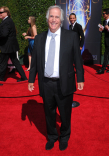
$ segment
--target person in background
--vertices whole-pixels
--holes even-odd
[[[84,44],[84,33],[81,25],[76,22],[77,18],[76,20],[76,14],[72,13],[69,15],[69,19],[71,24],[69,26],[69,30],[76,32],[77,32],[80,43],[79,41],[80,51],[80,53],[82,49]],[[73,101],[72,106],[72,107],[76,107],[80,105],[77,101]]]
[[[73,93],[76,89],[75,75],[74,68],[73,64],[75,64],[77,77],[77,81],[78,89],[82,90],[84,86],[84,72],[82,62],[82,58],[80,52],[79,44],[79,40],[77,34],[68,30],[61,28],[63,20],[64,20],[64,13],[62,9],[58,6],[54,5],[54,6],[49,7],[47,12],[46,15],[47,22],[49,27],[48,31],[44,32],[40,34],[35,37],[34,47],[33,49],[31,66],[29,75],[29,79],[28,90],[30,91],[34,90],[34,83],[37,72],[38,74],[38,79],[40,96],[42,96],[44,103],[45,116],[46,116],[47,131],[48,141],[45,146],[46,150],[50,150],[54,147],[54,143],[58,140],[58,133],[56,127],[56,111],[57,107],[58,107],[62,124],[61,124],[59,140],[59,148],[61,151],[66,149],[68,146],[68,141],[70,137],[71,129],[71,113],[72,107]]]
[[[25,36],[25,39],[28,39],[29,43],[28,48],[28,54],[29,66],[27,70],[25,71],[29,71],[30,69],[31,62],[32,52],[34,44],[34,39],[37,34],[37,29],[35,23],[35,17],[34,16],[30,16],[28,20],[28,22],[30,25],[29,29],[28,30],[26,34],[25,32],[21,35]]]
[[[0,51],[1,49],[0,58],[0,81],[4,81],[4,78],[6,71],[8,59],[10,58],[12,62],[21,76],[22,77],[18,80],[16,81],[18,82],[22,81],[27,80],[27,78],[23,69],[21,65],[20,64],[19,60],[17,59],[16,52],[17,50],[18,52],[19,48],[18,42],[16,36],[16,31],[14,23],[12,19],[11,18],[10,12],[8,7],[4,6],[0,7],[0,19],[2,19],[2,22],[0,24]],[[1,85],[3,85],[2,82]]]
[[[76,16],[76,14],[72,13],[69,15],[69,19],[71,24],[69,26],[69,30],[76,32],[77,32],[79,40],[80,40],[80,52],[82,50],[84,43],[84,33],[81,25],[78,23],[77,23],[76,19],[77,21]]]
[[[103,33],[104,33],[105,37],[105,46],[104,59],[103,64],[100,70],[96,71],[98,75],[99,74],[103,74],[107,66],[109,58],[109,7],[108,9],[104,9],[103,12],[103,18],[106,20],[103,21],[103,25],[104,27],[99,28],[99,31]],[[109,73],[109,70],[105,71],[108,73]]]

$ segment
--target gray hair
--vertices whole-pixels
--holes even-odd
[[[60,6],[56,5],[52,6],[50,6],[47,11],[46,14],[47,24],[48,22],[49,14],[50,10],[54,8],[58,8],[60,10],[61,14],[61,19],[60,17],[61,23],[61,27],[63,25],[64,17],[64,12],[61,8]]]

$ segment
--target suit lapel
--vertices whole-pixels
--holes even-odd
[[[43,71],[45,67],[45,45],[48,31],[46,31],[43,35],[41,39],[41,44],[40,42],[41,46],[41,60],[42,64],[41,62]]]
[[[60,48],[59,61],[59,70],[61,66],[61,63],[63,59],[62,59],[64,51],[64,47],[66,40],[65,36],[64,33],[65,35],[64,29],[61,28],[61,32],[60,41]]]
[[[69,28],[69,30],[72,30],[72,25],[70,25]]]
[[[75,30],[77,26],[77,22],[76,22],[73,29]]]

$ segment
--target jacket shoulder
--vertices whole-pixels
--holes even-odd
[[[45,31],[39,34],[37,34],[35,38],[40,38],[47,34],[48,31]]]
[[[82,28],[82,25],[78,23],[76,23],[77,27]]]
[[[78,34],[74,31],[73,31],[62,28],[61,30],[63,34],[64,33],[69,35],[73,35]]]
[[[13,20],[9,17],[7,17],[3,22],[3,24],[14,24]]]
[[[8,17],[3,21],[5,22],[10,21],[14,21],[9,17]]]
[[[69,30],[62,27],[61,30],[62,33],[70,33],[73,32]]]
[[[69,42],[71,42],[75,39],[76,39],[78,35],[77,32],[65,29],[62,29],[61,32],[62,33],[61,36],[66,39],[68,39]]]

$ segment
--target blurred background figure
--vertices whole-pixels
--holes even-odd
[[[27,33],[24,32],[22,35],[25,36],[25,39],[28,39],[29,43],[28,48],[28,54],[29,66],[27,70],[25,71],[29,71],[30,69],[31,62],[32,52],[34,44],[34,39],[37,34],[37,30],[35,22],[35,17],[34,16],[30,16],[28,20],[28,24],[30,24],[30,26],[28,30],[27,29]]]
[[[80,42],[79,44],[80,48],[80,53],[82,49],[84,44],[84,33],[81,25],[78,23],[77,23],[76,19],[77,21],[76,14],[75,13],[71,13],[69,16],[69,20],[71,24],[69,26],[69,30],[76,32],[77,32],[78,37]],[[72,106],[72,107],[76,107],[80,105],[79,102],[75,101],[73,101]]]
[[[77,21],[76,16],[76,14],[75,13],[71,13],[69,16],[69,18],[71,25],[69,25],[69,30],[71,30],[75,32],[77,32],[80,42],[80,49],[81,51],[84,43],[84,33],[81,25],[78,23],[77,23],[76,19]]]
[[[102,67],[100,70],[96,71],[98,75],[99,74],[103,74],[107,66],[109,58],[109,8],[105,9],[103,11],[103,17],[104,19],[103,23],[103,27],[100,27],[99,30],[100,32],[104,33],[105,37],[105,46],[104,59]],[[109,70],[105,71],[108,73],[109,73]]]
[[[27,78],[23,69],[18,59],[17,60],[16,51],[20,50],[19,49],[19,47],[18,42],[16,36],[16,30],[15,25],[12,19],[11,20],[11,15],[8,7],[4,6],[0,7],[0,19],[2,19],[2,22],[0,24],[0,51],[1,49],[0,58],[0,81],[4,81],[5,73],[6,73],[7,63],[9,59],[9,57],[19,73],[21,77],[17,82],[23,81],[27,80]],[[1,85],[3,85],[2,82]]]

